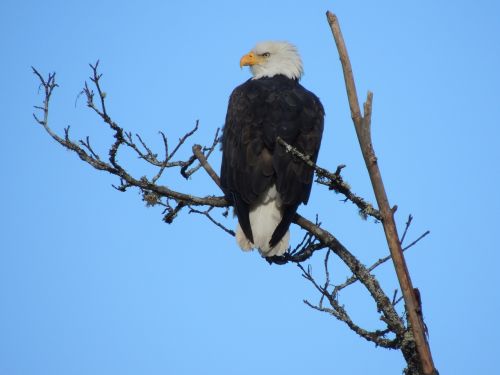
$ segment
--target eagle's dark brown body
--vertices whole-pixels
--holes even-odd
[[[223,157],[221,169],[221,183],[226,195],[233,202],[240,226],[249,241],[254,244],[254,234],[250,223],[249,214],[269,188],[275,185],[280,200],[281,220],[272,234],[269,244],[272,248],[278,243],[287,231],[299,204],[308,202],[313,176],[313,170],[300,160],[294,157],[275,141],[278,136],[303,153],[310,156],[312,160],[316,161],[323,131],[324,119],[324,109],[318,98],[295,80],[282,75],[277,75],[270,78],[251,79],[236,88],[231,94],[223,134],[222,145]]]

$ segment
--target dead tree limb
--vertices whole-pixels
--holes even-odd
[[[371,115],[373,94],[369,91],[364,106],[364,115],[361,114],[352,69],[346,47],[337,17],[332,12],[327,12],[327,18],[338,50],[343,71],[351,115],[364,159],[370,178],[382,218],[382,222],[386,238],[405,302],[405,306],[419,358],[421,369],[424,375],[437,375],[429,345],[426,338],[424,324],[419,314],[420,306],[416,298],[411,280],[406,264],[398,235],[393,213],[389,203],[371,140]]]

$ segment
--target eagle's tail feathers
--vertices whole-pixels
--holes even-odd
[[[286,252],[289,246],[289,242],[290,234],[288,229],[296,210],[288,208],[283,212],[280,198],[274,185],[262,195],[258,204],[251,208],[249,214],[249,222],[253,239],[248,238],[239,223],[236,232],[236,237],[238,244],[245,252],[253,248],[258,248],[263,257],[280,256]]]

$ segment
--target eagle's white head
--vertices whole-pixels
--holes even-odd
[[[264,77],[272,77],[279,74],[284,75],[291,79],[300,79],[303,73],[303,68],[301,58],[295,46],[287,42],[275,41],[267,41],[259,43],[247,54],[242,57],[240,61],[240,67],[249,66],[253,75],[253,79],[258,79]]]

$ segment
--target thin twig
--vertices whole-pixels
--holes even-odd
[[[414,217],[410,214],[406,223],[405,224],[405,228],[403,234],[401,238],[400,243],[403,244],[405,238],[409,228],[412,222],[413,218]]]
[[[415,240],[411,243],[402,249],[402,251],[405,251],[410,248],[416,244],[425,237],[429,234],[430,234],[430,231],[428,230],[425,232]]]
[[[168,157],[168,160],[172,159],[172,158],[176,153],[179,149],[189,137],[190,137],[198,130],[199,126],[199,120],[196,120],[195,127],[190,131],[180,138],[178,143],[174,149],[170,154]]]
[[[87,136],[85,141],[81,140],[79,141],[81,145],[83,145],[91,154],[95,159],[100,160],[100,158],[98,154],[96,154],[90,144],[90,141],[89,136]],[[68,138],[67,135],[66,138]]]
[[[224,231],[232,236],[235,236],[235,232],[233,230],[229,229],[219,222],[213,218],[210,214],[210,209],[203,211],[198,210],[191,207],[189,213],[193,213],[200,214],[207,217],[211,222]]]
[[[326,253],[324,260],[325,284],[324,282],[324,284],[323,289],[325,293],[322,294],[319,304],[322,306],[323,299],[325,295],[328,291],[328,287],[330,286],[330,275],[328,267],[328,262],[330,254],[330,250],[327,250]]]

